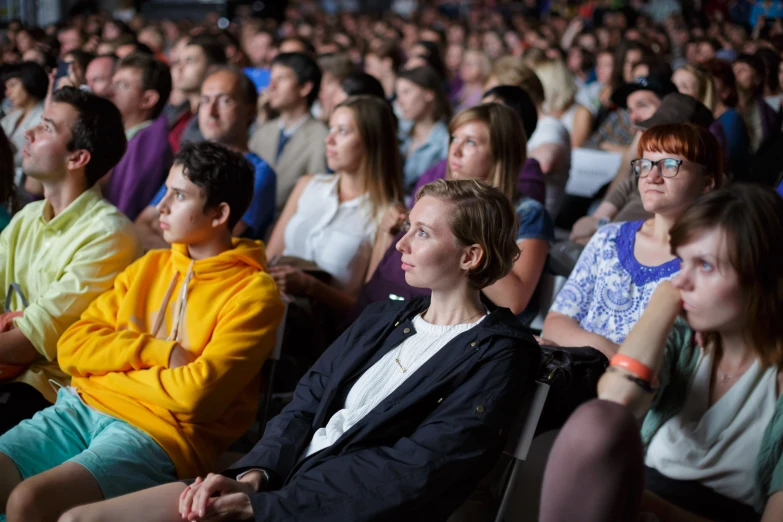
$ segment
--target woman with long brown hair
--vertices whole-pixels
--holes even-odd
[[[370,96],[359,96],[348,99],[336,107],[330,119],[330,129],[326,139],[327,163],[336,174],[318,174],[305,176],[299,180],[275,226],[267,246],[267,259],[291,256],[311,262],[332,277],[332,283],[327,283],[291,265],[270,266],[270,273],[276,280],[281,291],[291,296],[309,297],[337,310],[344,310],[352,305],[365,275],[381,217],[391,205],[402,201],[402,189],[400,160],[396,140],[396,121],[390,106],[385,100]]]

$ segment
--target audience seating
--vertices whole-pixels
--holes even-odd
[[[529,450],[549,391],[549,385],[541,382],[535,382],[535,388],[523,398],[516,418],[511,427],[507,444],[504,453],[512,457],[512,462],[504,488],[499,509],[494,520],[498,522],[503,522],[506,515],[519,474],[521,464],[527,459]]]

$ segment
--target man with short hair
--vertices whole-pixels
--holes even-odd
[[[233,67],[222,67],[208,76],[201,89],[201,100],[198,114],[199,124],[207,141],[218,143],[244,155],[255,168],[254,187],[254,194],[249,207],[232,231],[235,237],[263,238],[274,217],[276,189],[276,175],[268,164],[247,148],[249,126],[252,121],[257,100],[257,94],[252,81],[239,70]],[[167,187],[163,186],[150,203],[135,221],[136,228],[145,249],[168,248],[158,222],[159,214],[156,207],[165,195]]]
[[[268,69],[277,49],[276,39],[273,33],[266,31],[260,31],[252,35],[248,40],[247,54],[252,66],[257,68]]]
[[[395,97],[395,85],[398,72],[403,62],[402,52],[396,42],[389,40],[385,40],[371,51],[367,53],[365,60],[365,68],[366,72],[376,78],[383,86],[388,100],[394,101]]]
[[[127,42],[117,45],[115,52],[119,59],[123,59],[132,54],[139,53],[153,56],[153,52],[147,45],[140,42],[131,35],[123,35],[129,37]]]
[[[164,51],[165,45],[165,36],[161,29],[155,26],[148,26],[141,30],[138,34],[137,40],[151,49],[155,57],[160,60],[166,62]]]
[[[75,49],[79,49],[86,43],[87,39],[85,33],[75,26],[65,26],[58,31],[57,36],[60,46],[59,56],[62,58],[67,54]]]
[[[201,141],[205,138],[200,131],[197,117],[201,87],[212,68],[227,64],[227,59],[223,46],[218,40],[208,34],[193,36],[179,54],[177,70],[173,71],[172,78],[177,80],[174,87],[183,92],[187,99],[178,106],[167,105],[165,109],[169,123],[169,143],[175,154],[186,141]]]
[[[111,55],[102,55],[94,58],[89,62],[86,70],[85,77],[88,89],[93,93],[99,96],[108,97],[110,93],[112,80],[118,60],[117,56]]]
[[[612,101],[617,107],[628,110],[631,122],[635,125],[652,117],[660,105],[662,100],[666,95],[677,92],[676,86],[667,78],[655,76],[637,77],[633,82],[624,85],[615,90],[611,97]]]
[[[325,139],[328,133],[326,126],[314,119],[310,113],[311,106],[317,98],[321,81],[321,72],[316,62],[310,56],[300,53],[284,53],[276,56],[271,65],[271,81],[267,92],[270,107],[280,113],[279,117],[262,125],[255,133],[250,142],[250,149],[272,166],[277,174],[277,186],[276,207],[279,214],[298,179],[305,174],[326,173],[325,148]]]
[[[14,288],[10,300],[0,299],[2,332],[0,338],[0,434],[54,402],[57,393],[48,381],[67,386],[70,378],[60,370],[56,357],[57,343],[63,332],[77,320],[93,299],[111,287],[114,277],[141,254],[139,242],[130,222],[113,206],[104,200],[96,182],[118,162],[125,151],[126,141],[119,112],[109,101],[71,87],[65,87],[55,92],[38,125],[25,133],[27,142],[23,152],[23,168],[26,174],[43,185],[44,200],[30,203],[17,213],[0,235],[0,289]]]
[[[152,198],[163,182],[172,162],[172,153],[168,143],[168,127],[166,118],[161,113],[171,90],[171,78],[168,66],[148,55],[136,53],[128,56],[120,61],[113,77],[110,99],[120,109],[128,143],[128,149],[122,159],[113,170],[107,182],[106,197],[133,221]]]

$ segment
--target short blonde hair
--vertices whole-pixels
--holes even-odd
[[[543,85],[533,69],[528,66],[522,59],[511,55],[507,55],[498,59],[492,64],[491,75],[498,83],[498,85],[510,85],[517,86],[525,90],[530,96],[534,104],[539,107],[544,103],[545,95]]]
[[[545,95],[545,100],[541,107],[544,113],[560,112],[565,110],[573,104],[577,91],[577,87],[572,74],[568,69],[563,61],[559,59],[547,59],[535,65],[534,70],[539,79],[542,83]]]
[[[477,244],[484,250],[478,266],[466,273],[471,286],[481,289],[491,285],[509,273],[521,252],[517,245],[518,219],[510,201],[497,189],[477,180],[445,180],[441,179],[423,186],[416,195],[416,202],[426,195],[452,204],[453,208],[449,218],[449,224],[451,231],[460,243],[465,246]]]

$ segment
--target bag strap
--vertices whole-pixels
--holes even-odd
[[[4,310],[7,312],[9,310],[14,293],[18,294],[24,308],[26,308],[30,305],[23,291],[18,283],[12,282],[9,286],[6,296],[5,302],[5,306]]]

